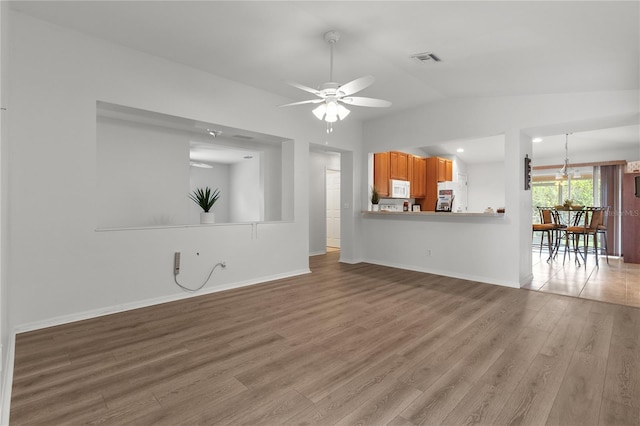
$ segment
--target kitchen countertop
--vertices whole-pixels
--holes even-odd
[[[453,217],[504,217],[506,213],[485,213],[463,212],[459,213],[455,212],[435,212],[431,211],[421,212],[388,211],[387,211],[361,211],[366,216],[392,216],[396,217],[400,216],[413,217],[434,217],[438,216]]]

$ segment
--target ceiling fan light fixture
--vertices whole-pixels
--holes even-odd
[[[354,106],[373,107],[387,107],[391,106],[391,102],[379,99],[363,97],[352,97],[351,95],[360,91],[370,86],[374,82],[375,78],[369,75],[358,78],[341,85],[333,80],[333,49],[334,45],[340,38],[340,34],[336,31],[329,31],[324,34],[324,40],[330,45],[330,56],[329,81],[321,85],[317,90],[298,83],[288,82],[292,86],[315,95],[321,99],[314,99],[288,103],[280,106],[282,107],[309,104],[319,104],[312,111],[316,118],[327,123],[327,132],[331,134],[332,130],[331,124],[339,120],[343,120],[350,114],[350,110],[343,106],[342,103]]]
[[[350,110],[340,104],[338,104],[338,116],[340,120],[344,120],[350,113]]]
[[[312,110],[313,114],[320,120],[324,120],[323,119],[326,113],[326,110],[327,108],[325,103],[322,103],[317,107]]]
[[[350,114],[350,110],[340,104],[335,100],[329,100],[324,102],[314,109],[312,111],[315,116],[320,120],[324,120],[328,123],[333,123],[339,120],[343,120]]]
[[[342,116],[346,117],[343,111],[342,113],[340,108],[345,108],[338,104],[337,100],[332,99],[325,102],[326,107],[326,111],[324,119],[327,123],[332,123],[337,122],[338,118],[342,119]]]

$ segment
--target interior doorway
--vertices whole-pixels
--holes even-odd
[[[342,175],[342,169],[343,153],[329,150],[325,147],[311,145],[309,157],[309,256],[325,254],[330,251],[337,251],[341,253],[344,249],[349,247],[348,234],[342,230],[349,218],[345,216],[344,221],[341,215],[341,208],[344,208],[345,202],[342,198],[349,193],[349,187],[341,188],[343,184],[349,184],[349,174]]]
[[[328,249],[340,249],[340,195],[340,182],[341,178],[339,170],[327,169],[325,173],[326,191],[326,244]]]

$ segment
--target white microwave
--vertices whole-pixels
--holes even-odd
[[[393,180],[393,178],[390,182],[390,194],[391,198],[410,198],[410,182],[401,180]]]

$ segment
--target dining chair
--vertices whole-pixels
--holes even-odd
[[[551,211],[552,218],[554,226],[554,230],[552,232],[554,243],[553,258],[557,257],[558,250],[561,244],[561,242],[565,237],[564,233],[566,232],[567,226],[563,220],[560,213],[557,209],[553,208]]]
[[[547,261],[551,260],[554,252],[554,245],[552,237],[555,229],[555,226],[552,215],[552,208],[548,207],[537,207],[540,217],[541,223],[536,223],[532,224],[532,237],[537,232],[541,234],[540,245],[539,251],[541,256],[545,234],[547,238],[547,247],[549,255]]]
[[[597,237],[598,225],[604,222],[605,207],[587,207],[576,212],[573,226],[568,226],[565,232],[565,249],[564,253],[563,264],[566,259],[567,251],[570,251],[569,246],[569,240],[571,240],[577,266],[581,266],[579,258],[580,256],[583,260],[585,267],[586,265],[588,248],[590,236],[593,236],[595,261],[596,264],[599,268],[598,255],[598,244]],[[583,240],[583,253],[579,249],[581,237]]]
[[[600,250],[604,250],[606,258],[607,264],[609,264],[608,252],[607,241],[608,238],[607,233],[607,217],[609,216],[608,211],[609,213],[610,206],[606,206],[602,218],[602,223],[598,224],[597,229],[597,235],[602,237],[603,244],[600,245]]]

